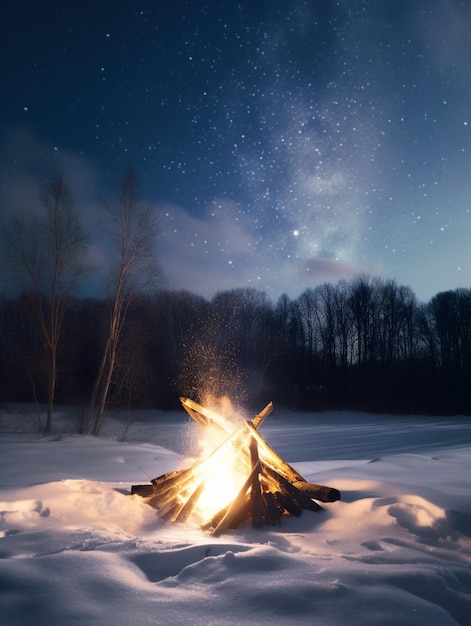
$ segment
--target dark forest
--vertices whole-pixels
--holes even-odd
[[[375,277],[363,276],[306,290],[294,301],[283,295],[274,304],[264,293],[248,287],[218,292],[210,301],[189,292],[156,289],[151,295],[136,297],[130,305],[122,331],[107,406],[166,409],[176,407],[181,393],[199,399],[202,394],[227,395],[240,405],[259,406],[270,399],[280,405],[312,411],[330,408],[402,413],[471,414],[471,289],[461,289],[437,294],[427,303],[419,303],[409,287]],[[55,401],[81,406],[90,396],[107,333],[108,301],[97,299],[69,299],[65,311],[63,336],[58,349]],[[3,297],[0,303],[1,366],[0,391],[2,401],[46,401],[48,380],[44,348],[32,314],[30,298],[22,295],[14,298]]]

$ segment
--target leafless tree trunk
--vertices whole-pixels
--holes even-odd
[[[62,335],[64,316],[67,304],[78,283],[90,269],[84,260],[87,240],[81,225],[68,188],[62,176],[58,176],[42,188],[40,199],[45,214],[38,216],[19,217],[13,220],[6,234],[6,248],[5,253],[8,269],[31,301],[33,319],[38,328],[45,355],[48,378],[48,402],[46,430],[51,431],[57,376],[57,364],[58,350]]]
[[[110,290],[107,334],[90,401],[90,406],[95,415],[92,430],[93,434],[98,435],[103,423],[105,408],[115,367],[121,337],[129,307],[136,297],[154,284],[158,276],[157,266],[155,262],[155,241],[160,229],[153,208],[140,200],[135,173],[130,169],[122,179],[118,202],[107,207],[110,222],[108,230],[115,254],[110,270]]]

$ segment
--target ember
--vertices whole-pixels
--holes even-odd
[[[333,502],[340,499],[340,491],[325,486],[309,483],[276,453],[258,432],[259,426],[272,411],[273,407],[271,402],[251,421],[241,419],[234,425],[222,416],[187,398],[180,398],[182,405],[195,422],[205,430],[207,434],[217,437],[220,442],[211,453],[186,469],[170,472],[152,480],[150,485],[134,485],[131,493],[140,495],[159,512],[162,519],[174,522],[197,521],[202,528],[219,535],[251,520],[254,527],[278,524],[283,515],[300,515],[303,510],[318,511],[322,509],[318,502]]]

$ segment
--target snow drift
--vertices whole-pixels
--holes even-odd
[[[139,496],[130,496],[130,485],[185,465],[181,435],[189,426],[174,416],[153,415],[154,422],[137,419],[127,431],[130,441],[59,435],[44,438],[4,431],[16,423],[17,416],[3,413],[0,443],[0,613],[4,626],[52,625],[241,624],[314,624],[330,625],[381,624],[469,624],[471,609],[471,421],[467,418],[392,417],[329,413],[316,415],[284,414],[260,427],[267,441],[308,480],[340,489],[343,501],[324,505],[324,511],[283,520],[283,525],[256,530],[246,526],[216,539],[195,527],[162,523]],[[165,433],[165,446],[136,441],[141,433]]]

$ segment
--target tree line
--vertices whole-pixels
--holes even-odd
[[[154,262],[158,223],[154,211],[140,201],[133,172],[128,172],[122,181],[118,200],[108,208],[109,221],[105,229],[114,252],[107,276],[108,288],[101,298],[77,298],[76,286],[92,269],[84,260],[85,239],[63,178],[57,178],[45,188],[41,199],[46,211],[41,220],[15,221],[8,231],[5,265],[21,288],[16,296],[3,296],[0,301],[0,400],[48,402],[46,429],[51,430],[54,402],[71,403],[82,408],[81,430],[98,434],[108,406],[170,408],[178,406],[178,395],[187,395],[203,402],[207,396],[230,397],[233,402],[257,409],[271,399],[280,405],[309,410],[336,408],[386,412],[415,412],[432,414],[471,413],[471,289],[458,289],[437,294],[427,303],[420,303],[409,286],[367,275],[307,289],[295,300],[283,295],[273,303],[264,292],[251,288],[238,288],[219,292],[210,300],[186,291],[163,289],[152,281],[159,275]]]
[[[37,402],[44,399],[47,403],[46,431],[51,431],[55,399],[61,397],[59,391],[64,368],[73,368],[73,361],[64,354],[71,337],[82,339],[77,319],[73,319],[74,296],[80,284],[94,270],[87,254],[89,243],[64,177],[59,175],[41,187],[38,206],[27,213],[16,215],[5,229],[2,245],[2,274],[13,279],[14,288],[22,290],[12,309],[4,298],[0,325],[4,347],[1,360],[3,379],[13,383],[27,378],[30,385],[30,396]],[[159,230],[158,220],[152,207],[141,201],[135,172],[129,169],[121,179],[117,198],[105,205],[105,215],[102,226],[109,262],[106,272],[106,283],[103,315],[96,322],[103,325],[103,336],[97,337],[99,355],[92,374],[93,380],[86,391],[88,406],[84,414],[84,430],[99,434],[115,371],[118,352],[130,307],[136,297],[154,285],[158,274],[155,262],[154,246]],[[14,375],[8,376],[13,365]],[[66,393],[63,399],[70,401]]]

